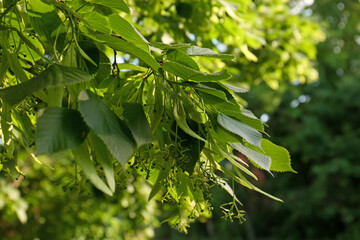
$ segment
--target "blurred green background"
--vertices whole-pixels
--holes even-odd
[[[79,196],[68,172],[70,162],[60,154],[55,168],[36,165],[22,167],[30,169],[26,178],[20,177],[10,185],[0,178],[0,239],[9,239],[249,239],[360,239],[360,196],[359,192],[360,168],[360,1],[350,0],[286,1],[282,0],[230,1],[130,1],[138,27],[147,38],[152,41],[171,40],[178,42],[191,42],[195,44],[237,54],[239,62],[203,62],[203,68],[213,69],[226,67],[230,68],[237,82],[251,89],[249,93],[241,95],[247,100],[247,106],[268,125],[267,131],[275,143],[287,148],[291,154],[293,167],[298,173],[273,174],[258,172],[260,181],[256,184],[265,191],[283,199],[284,203],[276,202],[261,195],[242,188],[237,190],[237,195],[243,203],[247,221],[241,225],[237,222],[222,219],[221,204],[231,200],[222,190],[214,188],[212,193],[214,208],[213,217],[192,224],[187,235],[178,232],[161,223],[172,211],[165,206],[161,207],[156,201],[147,202],[147,197],[150,190],[143,179],[136,179],[123,185],[124,190],[111,199],[94,189],[89,189],[89,196]],[[226,7],[229,2],[239,7],[236,18]]]

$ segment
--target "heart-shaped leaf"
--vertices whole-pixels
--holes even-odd
[[[266,139],[262,139],[262,141],[261,145],[266,155],[270,156],[271,160],[271,165],[270,170],[272,171],[276,171],[283,172],[287,171],[296,173],[296,171],[292,169],[291,164],[290,154],[289,153],[286,149],[275,144]]]

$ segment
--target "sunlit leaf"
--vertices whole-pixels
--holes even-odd
[[[161,181],[165,179],[169,174],[171,167],[171,163],[172,162],[168,161],[164,163],[166,164],[163,170],[162,168],[159,172],[156,180],[149,195],[148,200],[149,201],[163,188],[163,184],[162,186]]]
[[[160,49],[185,49],[191,46],[193,44],[189,43],[175,44],[167,44],[159,42],[151,42],[151,45]]]
[[[215,108],[216,112],[220,112],[230,116],[232,116],[236,117],[241,114],[241,110],[239,106],[235,103],[228,101],[224,101],[222,97],[221,99],[212,93],[210,94],[206,92],[202,91],[198,91],[199,95],[201,96],[203,100],[210,108]]]
[[[230,54],[219,54],[212,50],[207,48],[203,48],[196,46],[190,46],[186,51],[189,56],[199,56],[206,57],[217,58],[227,60],[232,60],[234,59],[234,55]]]
[[[2,49],[2,58],[5,58],[3,59],[9,63],[5,65],[2,64],[2,67],[6,67],[4,70],[9,66],[12,71],[13,71],[15,75],[20,81],[20,82],[24,82],[28,80],[28,77],[23,69],[19,60],[16,52],[12,51],[10,46],[9,39],[9,31],[5,31],[4,30],[0,31],[0,42]]]
[[[27,96],[31,94],[36,91],[46,88],[66,85],[78,83],[90,80],[90,75],[84,71],[76,68],[71,67],[67,67],[55,64],[54,64],[48,68],[38,75],[28,81],[24,82],[20,84],[3,89],[0,89],[0,96],[3,100],[11,105],[13,105],[17,103]]]
[[[126,20],[117,14],[113,14],[109,16],[109,20],[110,26],[114,32],[122,38],[134,44],[146,52],[149,52],[149,46],[148,42],[134,26]]]
[[[220,113],[218,116],[218,121],[222,127],[223,127],[229,131],[236,134],[240,136],[249,143],[259,148],[261,148],[261,140],[262,138],[261,133],[236,119],[232,118]]]
[[[111,28],[110,30],[109,22],[107,18],[100,14],[95,11],[94,11],[87,13],[84,17],[84,18],[92,28],[93,26],[94,30],[104,33],[109,34],[111,33]]]
[[[214,73],[206,73],[197,71],[191,68],[179,63],[170,61],[165,61],[163,65],[164,70],[182,78],[185,80],[191,80],[199,82],[207,82],[225,80],[226,80],[232,77],[231,76],[226,70],[220,72]]]
[[[10,159],[13,155],[15,146],[14,142],[12,138],[12,134],[11,129],[12,129],[10,108],[7,103],[3,103],[1,107],[1,117],[0,121],[1,127],[1,133],[2,131],[1,138],[3,144],[4,144],[6,151],[6,156]]]
[[[108,7],[117,9],[127,13],[130,13],[130,10],[126,3],[122,0],[110,0],[112,1],[106,0],[89,0],[89,2],[94,3]]]
[[[261,168],[267,171],[270,171],[271,162],[271,158],[270,157],[260,153],[240,143],[228,143],[229,145],[230,146],[238,151],[244,155],[256,164],[256,166]]]
[[[243,88],[242,88],[229,84],[222,83],[222,85],[231,90],[237,93],[244,93],[248,92],[248,90]]]
[[[262,139],[262,141],[261,145],[266,155],[268,155],[271,159],[271,165],[270,170],[273,171],[283,172],[287,171],[296,173],[296,171],[292,169],[291,164],[290,154],[289,153],[286,149],[275,144],[266,139]]]
[[[33,125],[31,121],[26,113],[22,113],[14,109],[11,114],[12,121],[15,126],[21,130],[24,135],[29,141],[33,141],[35,138],[33,131]]]
[[[147,52],[143,50],[135,45],[122,39],[119,37],[103,35],[96,36],[97,41],[98,40],[103,41],[110,47],[116,50],[126,53],[128,53],[137,57],[146,63],[146,64],[157,72],[159,72],[161,67],[159,63]]]
[[[118,68],[121,69],[125,69],[137,71],[144,72],[148,70],[148,69],[143,67],[131,64],[125,63],[120,63],[122,64],[117,64]]]
[[[244,109],[241,109],[241,114],[237,116],[238,119],[250,126],[258,130],[259,131],[264,132],[264,126],[260,119],[257,118],[250,110],[246,109],[242,108]]]
[[[39,0],[30,0],[30,8],[28,9],[29,13],[30,19],[31,24],[34,30],[39,36],[40,40],[46,41],[52,43],[55,41],[55,37],[57,30],[62,23],[61,19],[56,12],[53,6],[46,4]]]
[[[180,50],[176,49],[171,49],[169,50],[168,50],[166,55],[168,60],[182,64],[190,68],[200,71],[200,69],[197,63],[190,57],[184,52]]]
[[[212,95],[221,99],[225,101],[227,101],[227,98],[225,93],[224,92],[214,88],[209,87],[200,83],[196,85],[193,85],[192,87],[201,91]],[[220,103],[220,100],[219,101]]]

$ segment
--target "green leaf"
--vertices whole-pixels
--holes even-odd
[[[244,93],[248,92],[248,90],[243,88],[238,87],[233,85],[222,83],[222,85],[228,89],[229,89],[237,93]]]
[[[222,127],[223,127],[229,131],[236,134],[240,136],[249,143],[261,149],[261,141],[262,137],[260,132],[259,132],[253,128],[237,120],[220,113],[218,116],[218,121]]]
[[[198,83],[190,81],[181,81],[183,82],[173,81],[167,80],[167,81],[172,83],[173,84],[189,87],[199,91],[207,93],[221,99],[218,99],[215,101],[222,102],[222,100],[228,101],[227,98],[226,93],[222,90],[207,86],[206,85],[202,83]]]
[[[122,39],[118,37],[103,35],[94,36],[96,40],[104,41],[107,45],[115,50],[122,51],[120,52],[128,53],[137,57],[143,61],[150,67],[157,72],[160,73],[160,69],[161,67],[159,63],[147,52],[143,50],[135,45]],[[93,36],[88,36],[91,37]]]
[[[23,134],[31,143],[35,138],[33,131],[33,125],[29,117],[26,113],[20,112],[18,110],[14,109],[11,113],[11,118],[13,123],[18,129],[22,131]]]
[[[111,63],[109,59],[103,52],[99,51],[100,55],[99,55],[100,57],[96,75],[95,78],[95,80],[98,85],[105,80],[108,79],[109,76],[111,72]]]
[[[121,69],[126,69],[131,70],[144,72],[148,70],[149,69],[140,66],[126,63],[120,63],[122,64],[117,64],[118,68]]]
[[[239,136],[221,127],[216,127],[216,128],[209,131],[210,134],[212,138],[216,140],[218,142],[224,143],[231,142],[237,142],[242,141],[242,138]]]
[[[109,188],[110,188],[111,192],[115,192],[115,180],[113,168],[112,159],[104,143],[101,139],[91,132],[90,132],[89,136],[89,140],[90,142],[95,155],[96,159],[99,163],[103,169]]]
[[[216,114],[218,112],[224,113],[224,114],[236,117],[240,115],[241,114],[241,110],[239,106],[235,103],[233,103],[229,101],[224,101],[223,99],[216,96],[213,95],[215,94],[209,94],[205,92],[201,91],[202,92],[198,91],[198,93],[203,99],[206,105],[216,110]]]
[[[68,47],[66,52],[63,57],[62,62],[61,62],[63,66],[76,67],[78,66],[77,48],[76,44],[73,41]]]
[[[192,45],[191,43],[175,44],[171,44],[171,45],[159,42],[151,42],[151,45],[157,48],[162,49],[182,49],[187,48]]]
[[[206,120],[203,111],[195,105],[193,101],[185,92],[180,89],[180,91],[177,96],[182,101],[184,109],[190,118],[191,119],[197,122],[202,124],[206,122]]]
[[[176,121],[179,126],[184,132],[193,137],[202,141],[207,142],[206,140],[201,137],[191,129],[188,125],[186,120],[186,116],[182,103],[177,99],[176,98],[174,105],[173,113]]]
[[[43,41],[47,41],[51,43],[53,43],[58,29],[62,23],[62,21],[58,14],[55,12],[53,6],[48,5],[43,3],[44,7],[45,5],[49,6],[49,9],[44,10],[40,10],[43,8],[42,7],[38,7],[38,2],[40,2],[41,1],[36,1],[32,4],[30,4],[32,8],[28,9],[30,18],[31,25],[34,30],[39,36],[39,38]],[[50,13],[50,9],[51,7],[52,11]]]
[[[165,61],[163,65],[163,69],[168,72],[187,80],[191,79],[191,80],[199,82],[207,82],[225,80],[226,80],[232,77],[231,76],[226,70],[224,71],[219,72],[215,73],[205,73],[197,71],[182,64],[175,62],[169,61]]]
[[[128,126],[137,144],[137,148],[143,145],[148,144],[154,141],[154,138],[152,134],[151,129],[148,122],[141,104],[133,103],[124,103],[122,104],[123,108],[123,115]]]
[[[149,44],[148,42],[138,30],[131,24],[126,20],[117,14],[113,14],[109,16],[109,20],[110,26],[114,32],[124,39],[134,44],[143,50],[147,52],[149,52]]]
[[[55,64],[45,70],[37,76],[23,83],[3,89],[0,89],[0,98],[1,98],[10,105],[13,105],[21,101],[22,99],[36,91],[46,88],[66,85],[78,83],[90,80],[90,75],[82,70],[76,68],[63,66]]]
[[[230,54],[219,54],[212,50],[207,48],[203,48],[196,46],[190,46],[186,51],[189,56],[198,56],[216,58],[226,60],[232,60],[234,59],[234,55]]]
[[[149,195],[148,200],[149,201],[162,189],[163,185],[162,183],[161,185],[161,181],[166,178],[169,174],[170,168],[172,166],[167,165],[165,169],[161,170],[160,171],[156,180]]]
[[[20,51],[24,57],[27,61],[31,61],[33,64],[42,57],[43,57],[44,60],[49,61],[48,59],[43,56],[45,52],[45,50],[43,46],[39,40],[35,37],[31,37],[31,38],[25,36],[22,32],[17,29],[13,27],[11,27],[7,28],[11,30],[17,32],[17,34],[20,38],[26,44],[22,44],[20,48]],[[12,41],[17,41],[17,37],[15,35],[15,39]]]
[[[3,103],[1,107],[1,113],[0,111],[1,117],[0,121],[1,127],[1,133],[2,131],[1,137],[0,135],[3,144],[4,144],[8,158],[11,158],[13,154],[15,145],[14,146],[14,142],[12,139],[12,126],[11,121],[12,123],[10,108],[7,103]]]
[[[157,178],[157,179],[152,187],[151,191],[149,195],[148,200],[149,201],[161,190],[163,186],[160,182],[162,180],[167,176],[169,171],[167,171],[167,175],[166,176],[165,170],[162,170],[159,174]]]
[[[48,90],[47,99],[48,107],[62,107],[63,95],[64,91],[64,87],[53,87],[55,88],[51,88]]]
[[[42,13],[46,13],[51,12],[55,9],[51,5],[47,4],[40,0],[28,0],[30,7],[31,5],[31,10],[37,12]]]
[[[270,157],[260,153],[240,143],[228,143],[228,145],[235,149],[244,155],[248,158],[253,162],[254,162],[256,167],[259,167],[267,171],[270,171],[271,162],[271,158]]]
[[[11,7],[12,5],[17,3],[17,0],[2,0],[2,8],[6,8],[4,9]],[[25,220],[24,222],[22,221],[20,221],[23,222],[24,224]]]
[[[212,146],[212,150],[213,150],[218,153],[218,154],[224,158],[226,158],[236,169],[240,169],[243,172],[247,174],[256,180],[258,180],[257,176],[253,173],[247,168],[248,166],[242,159],[230,153],[226,150],[225,150],[215,142],[214,141],[214,146]]]
[[[23,69],[17,55],[18,53],[19,52],[15,52],[10,49],[10,45],[8,40],[9,38],[9,32],[5,30],[1,30],[0,33],[0,41],[3,52],[2,55],[5,61],[6,60],[7,60],[10,68],[14,73],[16,77],[21,81],[19,82],[24,82],[28,80],[28,78]]]
[[[187,54],[180,50],[176,49],[171,49],[169,50],[168,50],[166,55],[168,60],[182,64],[190,68],[200,71],[200,69],[197,63],[190,57]]]
[[[85,175],[96,188],[108,195],[111,196],[114,194],[99,176],[96,170],[92,161],[91,160],[87,144],[83,143],[80,147],[74,150],[73,151],[74,157],[76,162],[80,167],[83,171]]]
[[[179,157],[181,154],[183,163],[179,166],[182,170],[187,171],[190,175],[193,174],[196,163],[200,160],[200,155],[205,144],[204,142],[197,139],[191,136],[186,133],[180,128],[176,129],[177,125],[176,127],[174,124],[173,129],[177,134],[176,138],[178,138],[179,146],[180,144],[180,149],[188,149],[184,152],[179,152],[181,151],[177,150],[179,153]],[[196,122],[191,119],[188,118],[187,121],[189,126],[191,126],[194,131],[197,132],[202,133],[199,130],[203,125]]]
[[[229,185],[227,181],[217,176],[215,175],[217,174],[212,173],[212,177],[213,176],[218,179],[219,179],[217,183],[217,185],[224,189],[228,194],[236,200],[236,202],[238,202],[242,207],[242,204],[238,199],[234,192],[232,187]]]
[[[238,115],[237,118],[248,125],[258,130],[259,131],[264,132],[264,126],[260,119],[259,119],[249,110],[242,108],[244,109],[241,109],[242,114]]]
[[[129,14],[130,14],[130,10],[126,3],[122,0],[88,0],[89,2],[94,3],[105,6],[110,8],[114,8],[120,10]]]
[[[111,32],[108,19],[102,15],[95,11],[93,11],[88,13],[84,16],[84,20],[95,30],[102,33],[110,34]]]
[[[83,90],[79,95],[78,99],[80,112],[82,116],[87,124],[94,132],[98,136],[103,140],[112,155],[124,166],[133,153],[135,149],[135,144],[132,138],[131,133],[128,133],[128,130],[124,123],[122,123],[115,113],[110,110],[105,103],[89,90]]]
[[[220,146],[216,145],[217,149],[213,149],[219,151],[219,153],[229,161],[235,168],[235,169],[239,169],[243,172],[247,174],[256,180],[258,180],[257,176],[253,173],[247,168],[244,165],[246,164],[240,164],[242,163],[242,159],[241,159],[230,153],[229,153],[221,148]]]
[[[152,132],[155,132],[156,128],[158,127],[160,123],[163,118],[164,107],[163,102],[163,93],[159,87],[155,87],[157,86],[155,85],[162,84],[157,81],[156,82],[152,92],[149,92],[149,94],[153,94],[150,98],[154,99],[153,111],[151,112],[150,117],[151,128]]]
[[[5,76],[7,72],[10,65],[9,61],[6,59],[8,59],[6,54],[4,54],[1,56],[0,65],[0,78],[1,80],[4,79]]]
[[[36,147],[37,155],[57,152],[58,151],[77,148],[84,140],[88,131],[88,129],[81,116],[79,112],[75,110],[62,108],[47,108],[43,111],[40,111],[37,116],[36,133]]]
[[[219,98],[219,102],[221,102],[221,100],[227,101],[227,99],[226,95],[223,91],[213,88],[207,86],[200,83],[198,84],[192,86],[192,87],[208,94],[210,94],[218,98]]]
[[[162,180],[166,179],[168,176],[172,166],[173,166],[173,160],[169,159],[161,159],[160,162],[161,160],[160,164],[163,166],[158,173],[158,175],[155,182],[149,195],[148,201],[150,201],[163,187]]]
[[[89,57],[87,53],[84,51],[78,43],[76,39],[75,38],[75,43],[77,47],[77,49],[81,56],[92,64],[96,67],[97,67],[97,65],[93,59]]]
[[[220,170],[237,182],[246,187],[250,189],[252,189],[251,185],[250,185],[245,181],[234,174],[233,171],[230,171],[228,170],[223,166],[221,164],[220,169]],[[238,171],[235,172],[239,173]]]
[[[271,159],[271,165],[270,170],[273,171],[283,172],[287,171],[296,173],[296,171],[292,169],[291,164],[290,154],[289,153],[286,149],[275,144],[266,139],[262,139],[262,141],[261,145],[266,155],[268,155]]]
[[[19,80],[21,83],[28,81],[28,77],[25,72],[21,65],[21,64],[16,53],[13,52],[8,50],[9,49],[5,49],[4,52],[6,54],[9,61],[9,65],[11,70],[15,73],[15,75]]]
[[[197,91],[207,105],[215,108],[217,112],[220,112],[229,116],[234,117],[242,122],[259,131],[264,132],[264,127],[261,121],[253,115],[251,111],[244,109],[240,109],[240,106],[236,103],[234,99],[228,100],[225,93],[221,90],[215,89],[211,90],[201,89],[201,92]]]
[[[99,67],[98,65],[100,62],[100,53],[103,54],[103,53],[99,51],[98,47],[91,41],[86,40],[84,41],[78,41],[80,42],[75,41],[76,52],[79,52],[82,57],[84,58],[87,72],[93,76],[96,74]],[[104,58],[107,58],[106,54]]]

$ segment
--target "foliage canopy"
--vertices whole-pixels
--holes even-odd
[[[73,188],[80,194],[87,194],[99,190],[107,195],[112,196],[127,187],[128,182],[144,178],[151,188],[148,199],[156,198],[176,208],[177,212],[166,220],[183,232],[193,219],[211,215],[209,188],[213,185],[219,185],[233,197],[228,216],[242,219],[243,213],[236,205],[241,203],[234,194],[235,182],[280,201],[256,187],[250,179],[258,179],[250,169],[249,164],[235,154],[235,150],[241,151],[256,167],[269,171],[294,171],[290,165],[290,156],[286,150],[263,138],[265,131],[262,122],[245,107],[246,103],[240,95],[248,91],[239,85],[236,80],[243,78],[245,82],[258,77],[250,61],[257,62],[265,68],[259,72],[269,86],[276,88],[280,77],[285,76],[291,81],[295,79],[288,74],[301,75],[296,66],[312,69],[308,56],[314,56],[311,42],[298,40],[305,45],[291,45],[298,49],[270,49],[278,43],[254,21],[246,21],[238,16],[241,12],[252,10],[247,17],[254,18],[259,11],[264,23],[273,23],[275,29],[283,29],[283,25],[278,26],[270,20],[263,8],[270,8],[277,5],[264,2],[258,6],[247,0],[241,5],[223,1],[204,3],[175,3],[168,0],[164,6],[155,1],[139,1],[129,2],[130,9],[124,1],[78,0],[70,1],[41,0],[1,1],[0,32],[1,56],[0,73],[2,87],[0,91],[2,148],[1,157],[1,174],[11,180],[20,175],[26,175],[27,168],[34,164],[48,165],[47,155],[56,160],[60,154],[67,162]],[[289,64],[289,72],[284,71],[274,77],[267,74],[274,66],[264,66],[276,59],[256,53],[263,48],[264,52],[274,51],[275,56],[304,51],[304,57],[298,54],[296,58],[281,58],[285,65]],[[218,53],[214,49],[214,39],[224,42],[234,54]],[[239,34],[220,34],[219,27],[224,25],[228,32],[236,30]],[[300,26],[314,27],[310,23],[293,16]],[[226,24],[218,24],[207,33],[208,26],[215,21]],[[196,33],[197,40],[188,44],[191,33]],[[282,39],[294,38],[294,33],[288,33]],[[288,14],[286,7],[275,14]],[[19,218],[24,222],[23,214],[18,211]],[[138,9],[154,9],[154,11],[142,11]],[[240,76],[237,71],[244,68]]]

